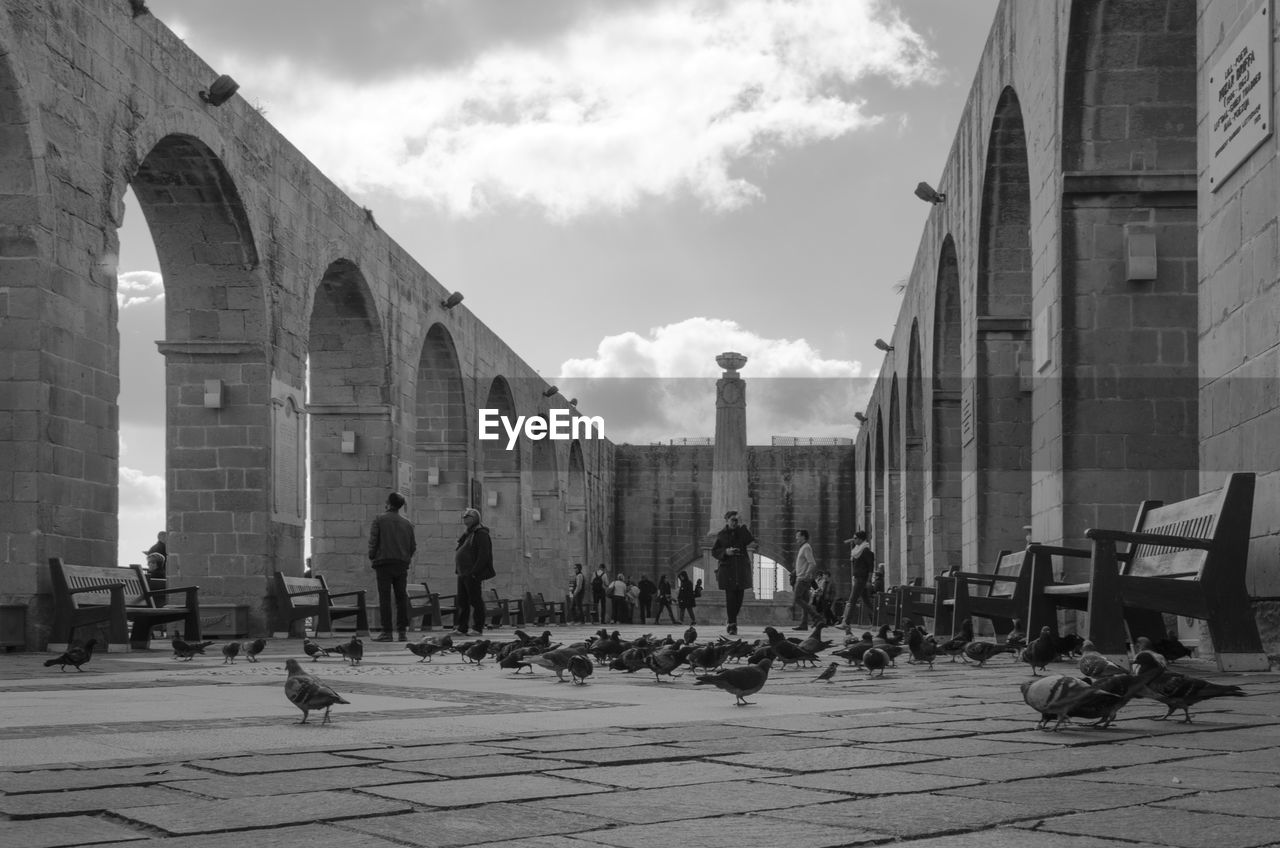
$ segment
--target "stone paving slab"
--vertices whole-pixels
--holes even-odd
[[[1275,819],[1164,809],[1157,814],[1147,807],[1130,807],[1053,818],[1042,821],[1037,829],[1117,840],[1138,840],[1175,848],[1203,848],[1207,846],[1232,846],[1236,848],[1253,848],[1276,843],[1277,829]]]
[[[852,769],[829,772],[817,772],[767,779],[763,782],[799,787],[829,790],[849,795],[868,796],[926,792],[982,783],[977,779],[944,775],[933,775],[898,771],[892,768],[875,768],[871,769]]]
[[[800,772],[829,771],[918,762],[938,758],[923,754],[896,751],[864,746],[837,746],[811,750],[732,755],[714,757],[716,761],[741,765],[783,769]]]
[[[536,752],[528,754],[528,760],[563,761],[571,761],[575,763],[601,765],[616,765],[689,759],[698,756],[697,752],[673,745],[651,744],[638,746],[618,747],[595,750],[573,750],[550,752]],[[537,766],[544,771],[552,766]]]
[[[779,776],[780,772],[717,762],[686,761],[674,763],[650,763],[625,766],[585,768],[559,773],[579,781],[586,781],[611,787],[624,787],[636,789],[664,786],[690,785],[762,778]]]
[[[695,754],[699,756],[709,756],[721,754],[759,753],[775,751],[790,751],[826,747],[834,743],[826,734],[775,734],[760,736],[751,735],[731,738],[708,740],[691,740],[672,744],[673,749],[688,754]]]
[[[585,732],[583,733],[569,733],[531,738],[506,740],[501,744],[514,750],[549,752],[593,750],[601,748],[628,747],[644,744],[648,741],[642,737],[629,735],[625,733]]]
[[[174,785],[184,791],[211,798],[231,798],[282,795],[303,792],[348,789],[358,786],[382,785],[405,782],[419,782],[429,778],[422,775],[369,765],[279,773],[255,774],[216,774]]]
[[[70,811],[87,814],[134,806],[178,803],[191,799],[190,795],[161,786],[152,786],[141,789],[132,786],[12,795],[0,795],[0,813],[15,819],[35,818],[56,815]]]
[[[934,838],[912,839],[894,843],[894,848],[1116,848],[1117,844],[1114,840],[1011,828],[997,828],[990,830],[957,834]],[[1155,848],[1152,843],[1123,842],[1124,848]]]
[[[511,755],[492,755],[476,757],[462,755],[451,759],[434,759],[388,763],[384,769],[450,778],[475,777],[542,772],[557,769],[567,769],[575,767],[578,763],[548,755],[515,756]]]
[[[688,787],[678,786],[639,789],[580,797],[572,796],[550,799],[539,803],[553,809],[598,816],[612,823],[644,824],[813,804],[839,800],[845,796],[836,793],[750,781],[699,784],[697,795],[692,796]]]
[[[1253,788],[1214,792],[1172,799],[1156,805],[1161,808],[1168,807],[1184,810],[1251,816],[1275,819],[1280,818],[1280,788],[1269,786]]]
[[[207,833],[223,830],[239,830],[404,812],[412,809],[408,804],[351,792],[322,791],[260,798],[240,798],[202,801],[192,800],[180,804],[125,808],[114,811],[119,817],[154,827],[171,834]]]
[[[196,780],[206,778],[208,774],[192,769],[175,765],[142,765],[133,767],[87,769],[71,768],[0,773],[0,792],[10,795],[31,792],[46,792],[119,786],[141,787],[186,780]]]
[[[504,745],[500,743],[481,743],[477,742],[459,743],[440,743],[440,744],[353,750],[343,752],[343,756],[382,762],[407,761],[415,761],[441,758],[445,759],[463,756],[478,757],[494,754],[508,754],[527,749]]]
[[[1002,754],[1028,754],[1053,748],[1042,742],[1012,742],[997,738],[987,737],[966,737],[923,740],[912,740],[879,744],[877,747],[895,752],[927,755],[932,758],[951,757],[963,757]]]
[[[465,809],[453,809],[361,820],[345,825],[358,832],[386,837],[396,843],[433,848],[449,848],[453,846],[488,845],[495,841],[519,839],[523,845],[525,839],[542,836],[579,833],[607,826],[609,821],[597,817],[560,811],[536,802],[522,804],[500,803]]]
[[[1191,733],[1168,734],[1148,740],[1143,744],[1212,751],[1246,751],[1258,749],[1280,747],[1280,725],[1240,727],[1227,730],[1199,731]]]
[[[1025,807],[1000,801],[965,798],[934,794],[915,795],[909,805],[904,805],[903,799],[893,795],[842,801],[815,807],[805,807],[765,812],[761,815],[798,822],[817,820],[852,831],[871,830],[899,837],[934,835],[981,827],[989,827],[1028,818],[1028,811]]]
[[[1242,772],[1236,773],[1223,769],[1203,769],[1197,767],[1199,761],[1194,759],[1171,763],[1163,763],[1135,766],[1077,775],[1074,779],[1107,783],[1118,783],[1147,785],[1168,783],[1175,786],[1182,786],[1189,789],[1213,791],[1275,785],[1280,782],[1280,774],[1264,772]]]
[[[1194,764],[1196,768],[1211,770],[1220,769],[1237,772],[1260,772],[1274,774],[1280,761],[1280,749],[1273,748],[1258,750],[1234,752],[1219,755],[1198,758]]]
[[[0,822],[0,829],[5,845],[15,848],[59,848],[63,846],[75,846],[93,843],[100,844],[121,843],[145,838],[146,834],[128,828],[118,823],[94,817],[79,815],[70,815],[56,818]]]
[[[1166,782],[1162,785],[1148,786],[1130,786],[1119,792],[1114,785],[1059,777],[1020,780],[1015,784],[981,784],[944,790],[935,794],[950,796],[999,801],[1028,808],[1028,816],[1048,816],[1090,810],[1102,810],[1163,801],[1187,794],[1193,790]]]
[[[324,824],[309,825],[173,837],[145,838],[141,841],[124,843],[133,848],[399,848],[402,843],[394,843],[378,837]]]
[[[602,844],[622,848],[654,848],[658,846],[687,846],[699,848],[747,848],[753,846],[803,845],[807,848],[832,848],[885,839],[883,833],[857,832],[807,821],[781,821],[753,815],[742,815],[628,826],[609,830],[592,832],[586,835]]]
[[[361,788],[361,793],[434,807],[464,807],[487,803],[555,797],[578,793],[605,792],[607,788],[546,775],[522,775],[464,779],[380,787]]]
[[[309,770],[325,768],[343,768],[352,766],[352,759],[330,753],[320,752],[243,756],[197,760],[190,764],[196,768],[226,774],[258,774],[266,772],[279,772]]]
[[[1193,756],[1197,752],[1147,746],[1137,743],[1128,743],[1121,745],[1110,744],[1045,750],[1030,753],[1010,752],[1007,756],[1034,762],[1048,769],[1074,769],[1083,767],[1092,770],[1105,767],[1115,767],[1154,762],[1173,762]]]

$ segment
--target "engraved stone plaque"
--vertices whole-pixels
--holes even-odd
[[[1209,105],[1209,179],[1212,190],[1217,191],[1229,176],[1272,134],[1271,118],[1272,84],[1272,30],[1270,2],[1264,2],[1260,9],[1253,13],[1236,37],[1223,47],[1216,62],[1211,66],[1204,94]]]
[[[272,519],[281,523],[302,525],[305,518],[306,496],[303,474],[305,463],[306,442],[305,417],[301,392],[273,377],[271,407],[272,443]]]

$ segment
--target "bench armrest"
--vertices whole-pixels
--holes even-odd
[[[366,594],[366,590],[357,590],[353,591],[340,593],[330,593],[329,596],[330,600],[346,597],[359,596],[362,600]]]
[[[1037,543],[1032,543],[1027,549],[1033,552],[1039,551],[1053,555],[1068,557],[1091,558],[1091,550],[1084,548],[1077,548],[1048,545]]]
[[[952,576],[958,579],[963,579],[967,582],[982,583],[994,583],[998,581],[1011,582],[1015,582],[1019,579],[1018,575],[1006,575],[991,573],[959,571],[961,572],[955,572]]]
[[[150,590],[144,594],[148,598],[162,597],[173,594],[186,594],[186,604],[189,606],[196,600],[199,587],[195,586],[189,586],[187,587],[180,587]]]
[[[1212,541],[1207,539],[1130,531],[1101,529],[1090,529],[1085,532],[1087,537],[1093,540],[1106,540],[1164,547],[1185,548],[1209,550],[1213,547]]]

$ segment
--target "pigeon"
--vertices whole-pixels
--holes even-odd
[[[769,638],[770,646],[781,663],[784,670],[787,664],[799,664],[807,662],[816,666],[817,659],[816,655],[787,640],[780,632],[771,627],[766,627],[765,631]]]
[[[862,664],[867,668],[869,677],[876,671],[880,671],[878,676],[883,677],[884,669],[890,664],[891,659],[885,650],[879,647],[870,647],[864,653],[862,659]]]
[[[824,625],[819,622],[813,629],[809,637],[798,644],[802,649],[814,654],[817,654],[826,649],[832,647],[833,642],[829,640],[821,640],[821,633]]]
[[[871,647],[869,644],[857,643],[843,649],[833,651],[832,654],[845,659],[847,663],[857,666],[861,666],[863,657],[865,653]]]
[[[746,700],[746,696],[754,694],[762,689],[767,679],[773,660],[765,657],[758,665],[747,665],[723,670],[707,675],[701,675],[696,678],[695,685],[713,685],[735,696],[735,706],[748,705],[754,703]]]
[[[474,642],[466,650],[463,654],[463,658],[464,662],[474,662],[478,668],[482,667],[482,661],[487,654],[491,644],[490,640],[481,639]]]
[[[927,638],[922,627],[912,627],[907,636],[907,644],[911,657],[911,663],[926,663],[931,671],[938,651],[938,646],[931,636]]]
[[[692,646],[682,643],[679,648],[667,647],[653,652],[645,658],[645,665],[655,673],[655,682],[660,682],[663,675],[675,677],[674,671],[681,666],[693,650]]]
[[[325,709],[323,724],[329,723],[329,711],[333,704],[350,704],[330,687],[319,679],[304,672],[297,661],[291,658],[286,661],[288,677],[285,683],[285,692],[288,699],[303,712],[303,719],[298,723],[306,723],[311,710]]]
[[[1017,649],[1006,644],[999,644],[987,641],[971,641],[964,645],[962,653],[967,661],[972,660],[977,662],[978,667],[982,667],[987,660],[1000,653],[1015,653]]]
[[[521,669],[528,669],[532,675],[532,663],[524,658],[535,649],[519,648],[507,653],[499,659],[499,667],[505,670],[513,670],[518,674]],[[411,644],[409,649],[413,650],[415,646]],[[428,645],[427,647],[435,647]]]
[[[1037,675],[1037,679],[1021,684],[1020,689],[1025,703],[1042,714],[1036,728],[1044,729],[1049,721],[1056,718],[1057,722],[1051,730],[1056,731],[1071,717],[1091,718],[1109,722],[1108,717],[1113,716],[1120,698],[1116,694],[1098,689],[1081,679],[1062,675],[1048,675],[1044,677]]]
[[[1021,619],[1014,619],[1010,633],[1006,636],[1005,643],[1015,648],[1022,648],[1027,646],[1027,637],[1025,632],[1023,623]]]
[[[1191,723],[1189,707],[1207,699],[1224,696],[1245,697],[1244,691],[1238,685],[1222,685],[1168,670],[1159,665],[1148,651],[1139,653],[1134,659],[1138,673],[1145,681],[1139,696],[1159,701],[1167,706],[1167,713],[1156,720],[1165,720],[1179,708],[1184,712],[1184,723]]]
[[[356,634],[353,636],[349,642],[340,644],[328,650],[342,655],[353,667],[363,660],[363,643]]]
[[[829,683],[835,677],[839,664],[836,662],[831,662],[826,669],[822,672],[812,682],[824,681]]]
[[[1078,668],[1082,675],[1093,680],[1097,680],[1114,675],[1123,674],[1127,672],[1124,667],[1108,659],[1096,650],[1094,644],[1090,641],[1084,641],[1082,648],[1082,654],[1078,663]]]
[[[1192,650],[1175,639],[1169,638],[1161,638],[1150,645],[1151,649],[1162,656],[1170,663],[1175,662],[1179,659],[1191,656]]]
[[[572,657],[582,655],[575,649],[565,648],[548,651],[528,658],[532,663],[555,672],[559,683],[565,682],[563,674],[569,667],[569,661]]]
[[[1048,626],[1044,626],[1041,630],[1039,637],[1025,648],[1023,653],[1025,661],[1030,665],[1033,676],[1038,676],[1036,672],[1037,667],[1047,671],[1047,664],[1057,658],[1058,654],[1057,646],[1051,630]]]
[[[175,635],[172,640],[172,644],[175,658],[187,661],[191,660],[195,654],[204,654],[204,649],[214,643],[212,640],[192,643],[189,643]]]
[[[939,645],[939,650],[951,657],[951,663],[958,657],[965,658],[964,648],[974,639],[972,620],[966,616],[960,623],[959,627],[953,636]]]
[[[77,671],[83,671],[82,666],[90,661],[95,647],[97,643],[97,639],[91,639],[82,645],[70,645],[68,650],[57,657],[45,661],[43,666],[48,667],[59,665],[61,671],[65,672],[65,666],[70,665],[75,667]]]
[[[267,644],[267,640],[263,638],[259,638],[245,646],[245,655],[247,660],[254,663],[258,662],[257,657],[265,648]]]
[[[587,677],[591,676],[594,670],[594,666],[591,660],[587,656],[579,654],[575,654],[568,659],[567,668],[570,674],[573,683],[579,685],[584,685]]]
[[[311,657],[314,662],[321,658],[330,656],[330,651],[320,645],[312,639],[304,637],[303,648],[306,654]]]
[[[438,644],[425,639],[418,642],[410,642],[406,644],[407,649],[412,653],[421,658],[418,662],[431,662],[432,656],[442,650]]]
[[[683,635],[683,639],[686,644],[692,644],[697,641],[698,635],[694,626],[691,626],[687,628]]]
[[[234,658],[239,655],[241,647],[240,643],[236,641],[231,641],[221,647],[221,652],[224,657],[224,664],[230,663],[234,665]]]

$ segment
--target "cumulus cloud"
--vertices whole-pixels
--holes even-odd
[[[122,465],[119,470],[119,515],[120,563],[141,562],[141,552],[154,542],[156,533],[165,528],[165,482],[163,476],[149,475],[141,471]]]
[[[163,300],[164,292],[162,277],[157,271],[129,271],[117,276],[117,301],[122,310]]]
[[[268,62],[250,54],[223,59],[241,78],[254,80],[252,96],[268,108],[271,122],[350,192],[379,191],[406,199],[428,201],[454,215],[468,218],[505,205],[530,206],[557,220],[633,208],[647,198],[690,196],[712,210],[733,210],[760,199],[762,190],[741,171],[766,163],[780,152],[844,135],[878,123],[858,95],[858,84],[873,75],[903,86],[936,81],[935,56],[921,36],[884,3],[841,0],[668,0],[643,7],[599,4],[564,31],[536,46],[511,42],[497,44],[450,69],[417,68],[409,75],[363,80],[327,76],[324,70],[283,58]]]
[[[646,335],[629,332],[603,338],[594,357],[565,361],[557,381],[566,397],[578,396],[583,414],[603,417],[608,438],[616,442],[642,443],[684,437],[711,437],[715,427],[715,383],[724,371],[715,362],[716,355],[731,350],[744,354],[749,361],[740,373],[746,382],[749,443],[768,443],[771,436],[854,437],[853,412],[865,405],[873,380],[863,378],[861,362],[826,359],[805,340],[769,339],[725,319],[691,318],[678,323],[650,329]]]

